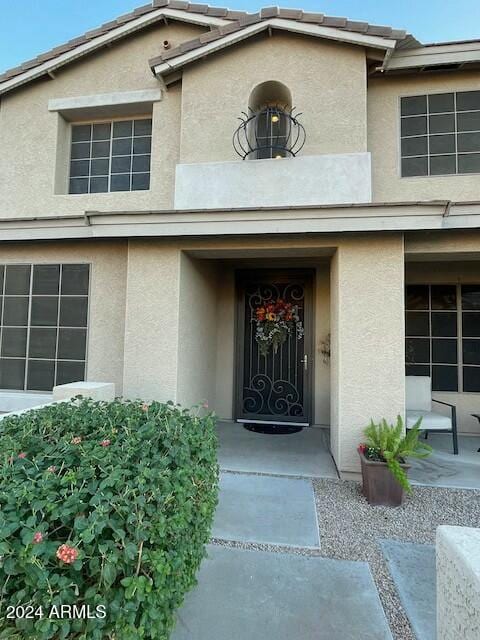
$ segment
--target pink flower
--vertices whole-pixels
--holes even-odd
[[[43,534],[40,532],[38,531],[34,533],[33,539],[33,543],[36,544],[43,542]]]
[[[112,442],[108,439],[105,439],[101,441],[100,444],[102,447],[108,447],[111,443]]]
[[[149,407],[148,403],[143,403],[142,406],[142,410],[145,412],[147,412],[149,408]]]
[[[23,459],[25,459],[27,456],[28,455],[24,452],[22,452],[18,454],[18,458]]]
[[[205,401],[204,403],[203,401],[202,407],[206,409],[208,409],[208,405],[209,406],[207,401]]]
[[[58,468],[54,465],[52,465],[48,467],[47,471],[51,473],[55,473],[57,469]]]
[[[81,443],[82,442],[82,438],[79,436],[75,436],[77,437],[73,437],[71,443],[75,445],[77,445]]]
[[[78,550],[66,544],[62,544],[58,549],[56,553],[56,557],[60,560],[66,564],[73,564],[78,557]]]

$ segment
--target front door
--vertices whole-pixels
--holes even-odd
[[[237,273],[237,298],[238,302],[237,321],[236,400],[236,419],[241,422],[273,422],[277,424],[297,424],[308,425],[311,421],[311,412],[312,334],[312,272],[301,270],[259,270]]]

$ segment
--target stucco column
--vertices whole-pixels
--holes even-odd
[[[217,267],[208,260],[194,259],[182,252],[180,259],[179,318],[178,334],[179,338],[177,368],[177,401],[187,408],[205,401],[214,409],[216,369],[217,305]]]
[[[340,473],[359,472],[359,462],[356,448],[361,440],[362,431],[371,418],[378,420],[382,418],[393,421],[398,414],[403,415],[405,374],[404,363],[404,264],[403,239],[400,234],[364,238],[349,238],[339,244],[331,264],[331,424],[332,452]]]
[[[129,240],[125,334],[124,395],[129,398],[157,399],[163,401],[177,401],[177,371],[180,265],[180,250],[161,241]]]

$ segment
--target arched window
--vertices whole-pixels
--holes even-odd
[[[283,84],[276,81],[267,81],[256,86],[251,93],[248,105],[248,113],[243,113],[240,119],[242,123],[235,133],[233,142],[236,152],[244,159],[260,159],[294,157],[303,145],[305,138],[305,133],[303,127],[294,115],[290,90]]]

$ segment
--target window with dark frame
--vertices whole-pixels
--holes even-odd
[[[256,130],[254,133],[259,147],[255,155],[255,159],[283,158],[290,155],[286,149],[287,141],[288,117],[280,107],[268,107],[259,113],[253,123]]]
[[[126,120],[72,125],[72,133],[69,184],[69,194],[75,194],[127,191],[146,190],[150,189],[150,173],[152,120],[144,118]]]
[[[467,284],[457,285],[418,285],[406,286],[406,375],[429,375],[432,379],[432,390],[437,391],[480,392],[480,285]]]
[[[55,385],[84,380],[85,375],[88,314],[89,264],[9,264],[0,266],[0,389],[38,391],[51,391]]]
[[[466,91],[460,92],[401,97],[401,177],[480,173],[480,91]]]

